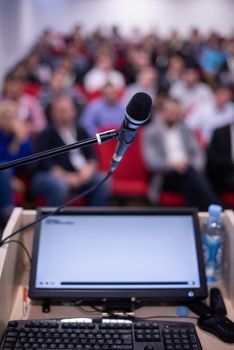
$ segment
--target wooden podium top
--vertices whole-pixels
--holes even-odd
[[[77,307],[64,304],[62,305],[51,306],[51,312],[46,314],[42,312],[41,304],[27,299],[27,305],[26,310],[23,306],[23,292],[25,287],[27,288],[30,269],[30,265],[24,252],[15,244],[11,244],[0,247],[0,337],[4,330],[6,325],[9,320],[18,319],[47,319],[60,318],[83,317],[100,317],[95,312],[87,314],[78,309]],[[222,291],[228,312],[228,317],[234,321],[234,223],[234,216],[233,211],[224,211],[223,218],[228,235],[226,246],[224,250],[223,275],[223,281],[217,285]],[[193,322],[196,326],[196,320],[192,318],[176,318],[176,307],[170,306],[157,306],[153,307],[144,307],[137,310],[135,314],[138,317],[153,317],[151,319]],[[3,238],[7,236],[21,226],[26,224],[34,220],[36,212],[16,208],[13,212],[4,233]],[[222,350],[234,349],[234,344],[226,344],[215,337],[203,331],[196,327],[203,349]],[[32,249],[33,229],[29,229],[22,234],[17,236],[16,239],[20,239],[27,247],[31,251]],[[201,221],[206,215],[204,212],[198,215]],[[194,317],[194,314],[190,311],[189,316]]]

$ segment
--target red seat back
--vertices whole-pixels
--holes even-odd
[[[163,190],[160,194],[159,204],[164,207],[182,207],[186,206],[186,199],[184,195],[183,194],[170,191]]]
[[[27,83],[26,85],[25,83],[24,89],[24,93],[31,95],[35,97],[38,97],[41,91],[41,89],[42,89],[40,84],[34,83]]]
[[[144,163],[142,153],[141,142],[142,132],[143,131],[139,130],[138,134],[132,145],[130,145],[128,150],[124,156],[118,168],[114,173],[112,179],[112,186],[113,194],[117,196],[124,196],[145,197],[147,193],[148,189],[148,181],[149,175]],[[107,172],[111,162],[112,157],[114,153],[117,142],[116,140],[113,140],[97,147],[97,151],[99,159],[99,170]],[[107,129],[114,129],[111,127]]]
[[[222,203],[226,206],[230,208],[234,208],[234,193],[232,192],[221,192],[220,194],[219,192],[219,197]]]

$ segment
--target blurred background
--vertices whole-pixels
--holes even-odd
[[[46,0],[0,0],[0,87],[0,162],[3,163],[24,156],[80,140],[104,130],[118,128],[123,120],[126,104],[137,91],[147,92],[153,98],[152,120],[143,128],[110,181],[75,205],[98,205],[196,206],[200,209],[206,209],[210,203],[219,203],[228,208],[234,208],[234,41],[234,0]],[[42,205],[57,206],[99,181],[108,169],[116,144],[114,140],[104,145],[72,152],[27,166],[0,173],[0,216],[2,229],[14,205],[32,208]]]

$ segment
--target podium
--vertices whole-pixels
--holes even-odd
[[[47,319],[60,318],[83,317],[98,317],[98,315],[90,310],[88,315],[83,312],[76,307],[68,304],[56,305],[51,305],[51,313],[43,313],[41,303],[28,299],[26,309],[23,305],[23,296],[25,288],[28,284],[30,269],[30,263],[27,256],[18,244],[13,243],[5,245],[0,248],[0,336],[2,335],[9,320],[32,319]],[[227,232],[227,236],[224,249],[223,270],[223,277],[222,281],[215,285],[222,290],[229,317],[234,322],[234,213],[230,209],[223,212],[223,219]],[[144,307],[136,311],[136,317],[152,317],[152,319],[193,322],[196,326],[196,320],[188,318],[176,317],[176,307],[172,306],[152,306],[150,307]],[[20,227],[25,225],[35,220],[36,211],[32,210],[25,210],[22,208],[15,208],[3,233],[3,238],[10,234]],[[197,331],[204,350],[223,350],[234,349],[234,345],[222,342],[212,335],[202,331],[197,326]],[[33,227],[17,235],[14,238],[24,243],[30,252],[32,252],[33,232]],[[201,223],[206,217],[208,213],[199,213],[199,219]],[[195,316],[191,311],[188,316]]]

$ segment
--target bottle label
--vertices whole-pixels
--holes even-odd
[[[206,264],[215,264],[213,265],[219,264],[217,265],[221,264],[222,256],[223,240],[224,239],[220,238],[217,239],[205,234],[203,236],[203,245],[204,259]]]

